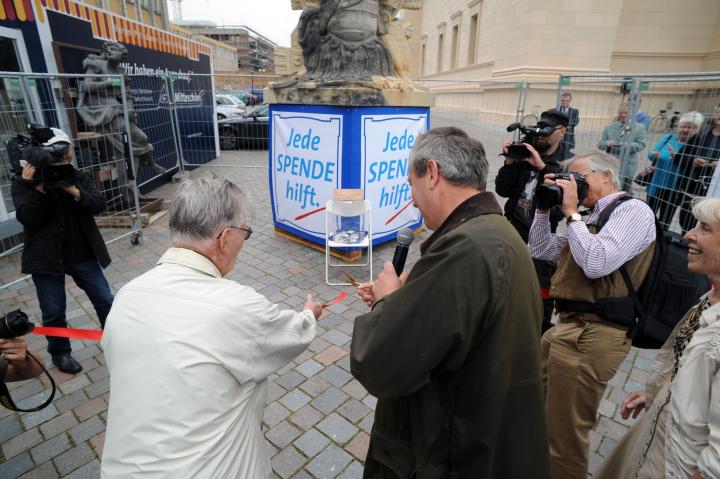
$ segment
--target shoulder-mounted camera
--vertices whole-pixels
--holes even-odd
[[[24,133],[18,133],[5,144],[13,171],[16,176],[21,176],[25,165],[29,164],[37,168],[32,180],[36,183],[43,183],[46,189],[61,188],[74,185],[74,167],[65,161],[72,144],[70,138],[60,129],[46,127],[37,123],[30,123],[28,127],[28,131]]]

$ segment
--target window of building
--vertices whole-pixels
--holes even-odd
[[[444,39],[444,34],[440,33],[438,37],[438,41],[437,64],[437,72],[442,72],[443,70],[443,61]]]
[[[426,44],[423,43],[421,46],[421,59],[420,74],[423,75],[425,74],[426,54]]]
[[[451,54],[450,69],[454,69],[457,68],[457,57],[458,57],[457,53],[458,45],[459,25],[455,25],[452,30],[451,45]]]
[[[468,66],[477,63],[476,54],[476,50],[478,33],[479,21],[479,13],[471,16],[470,23],[469,37],[468,54]]]

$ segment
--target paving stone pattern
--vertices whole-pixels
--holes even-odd
[[[275,476],[281,478],[361,478],[376,402],[351,375],[348,356],[354,318],[368,310],[356,295],[350,295],[345,301],[329,308],[318,324],[317,337],[306,352],[269,378],[269,402],[262,424]],[[95,342],[73,340],[74,356],[84,365],[84,371],[77,376],[65,375],[53,367],[49,370],[58,385],[57,396],[49,408],[35,413],[15,414],[0,407],[0,478],[98,478],[104,438],[109,383],[102,353]],[[273,231],[267,182],[266,152],[249,153],[227,155],[193,172],[192,176],[211,172],[225,177],[243,187],[257,209],[253,236],[241,253],[230,278],[251,286],[285,308],[299,309],[303,305],[305,292],[326,303],[343,291],[354,292],[351,288],[326,286],[324,279],[324,254],[275,236]],[[653,355],[645,351],[632,350],[607,388],[599,412],[599,421],[591,437],[590,473],[595,471],[631,423],[618,417],[618,406],[629,391],[640,388]],[[112,243],[109,248],[114,263],[105,272],[114,291],[151,268],[171,242],[164,217],[146,228],[141,246],[133,246],[125,239]],[[40,315],[33,285],[29,280],[0,291],[0,308],[5,312],[21,306],[38,324]],[[84,293],[68,278],[68,316],[71,327],[98,328],[96,315]],[[39,379],[11,384],[12,396],[22,405],[38,404],[48,395],[48,380]],[[0,275],[4,283],[18,274],[18,255],[0,260]],[[374,249],[375,271],[380,272],[383,262],[392,259],[394,245],[390,244]],[[27,338],[31,349],[49,362],[43,338],[29,334]],[[150,195],[170,200],[177,185],[167,184]],[[418,258],[418,247],[413,245],[407,266],[408,270]],[[493,177],[499,166],[491,154],[491,173]],[[429,236],[425,231],[419,241]]]

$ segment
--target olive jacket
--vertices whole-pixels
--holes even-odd
[[[542,314],[539,286],[528,250],[503,213],[492,193],[483,192],[461,203],[421,247],[421,258],[414,266],[405,285],[375,305],[372,311],[356,318],[351,349],[351,373],[378,399],[364,478],[446,478],[471,479],[525,477],[550,478],[544,406],[540,370],[540,329]]]

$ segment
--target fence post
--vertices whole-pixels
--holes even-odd
[[[641,85],[641,80],[637,78],[633,78],[628,107],[628,117],[626,121],[627,126],[625,131],[630,134],[625,135],[620,154],[621,167],[622,189],[629,193],[632,193],[632,187],[635,171],[630,169],[630,138],[636,122],[635,118],[639,109]]]
[[[171,121],[173,132],[173,139],[176,150],[178,154],[178,160],[179,174],[183,174],[185,172],[184,163],[185,165],[182,143],[179,120],[177,116],[177,112],[174,88],[174,83],[171,77],[165,74],[164,76],[168,91],[168,104],[171,111]]]
[[[28,80],[27,76],[20,76],[19,79],[21,93],[24,101],[26,110],[29,112],[29,117],[30,121],[35,122],[44,123],[43,120],[38,118],[38,113],[36,110],[31,98]]]
[[[135,169],[134,155],[132,149],[132,138],[129,118],[128,97],[127,91],[124,79],[122,75],[118,76],[120,85],[125,129],[124,136],[124,140],[127,147],[127,157],[132,178],[128,183],[132,188],[133,197],[135,209],[135,214],[133,220],[133,225],[132,229],[140,232],[142,229],[142,224],[140,204],[137,177],[138,172]]]
[[[571,77],[563,74],[560,74],[558,82],[558,86],[556,96],[556,108],[559,109],[564,86],[570,83]]]
[[[518,99],[518,105],[515,122],[519,122],[523,116],[526,103],[527,96],[528,82],[519,82],[518,88],[520,89],[520,93]]]

